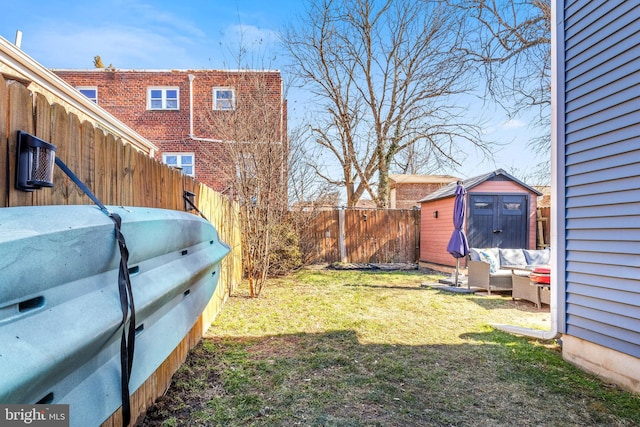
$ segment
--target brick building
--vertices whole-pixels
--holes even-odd
[[[282,185],[286,189],[287,129],[286,101],[283,97],[283,82],[279,71],[171,70],[121,70],[110,68],[98,68],[86,70],[68,70],[56,69],[52,71],[159,148],[156,158],[164,163],[181,168],[184,173],[220,192],[228,192],[237,167],[241,167],[230,153],[231,144],[243,144],[247,147],[257,144],[272,144],[279,147]]]
[[[413,175],[389,174],[390,188],[390,207],[398,209],[409,209],[420,206],[419,200],[452,182],[456,182],[459,178],[447,175]]]

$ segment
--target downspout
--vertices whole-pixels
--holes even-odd
[[[510,325],[491,325],[497,329],[506,332],[543,340],[552,340],[561,337],[560,322],[564,330],[565,302],[565,261],[566,257],[565,246],[565,188],[564,157],[565,153],[564,120],[565,91],[564,78],[564,17],[561,7],[563,2],[552,0],[551,17],[551,71],[552,75],[551,88],[551,169],[552,173],[551,182],[551,248],[551,262],[550,329],[545,331]]]
[[[189,137],[193,138],[194,134],[193,133],[193,82],[195,78],[196,77],[192,74],[188,74],[189,82],[189,98],[190,102],[189,107],[190,120]]]
[[[214,139],[197,137],[194,135],[193,104],[193,81],[195,80],[195,76],[192,74],[188,74],[189,82],[189,98],[190,102],[189,107],[189,116],[190,114],[189,122],[190,126],[189,131],[189,138],[195,141],[210,142],[216,142],[221,143],[228,142],[218,139]]]
[[[280,168],[280,175],[281,173],[280,182],[285,184],[288,177],[289,171],[288,158],[287,154],[289,153],[289,146],[288,135],[284,134],[288,132],[288,126],[285,131],[284,112],[285,105],[284,90],[284,84],[281,74],[280,77],[280,107],[279,134],[282,146],[286,148],[281,152],[281,164],[286,165],[286,176],[285,173],[285,168],[283,167]],[[288,193],[287,196],[287,206],[289,201],[288,198]],[[288,186],[284,187],[288,189]]]
[[[281,76],[280,85],[280,112],[279,129],[279,133],[281,141],[283,142],[285,141],[285,137],[283,133],[284,129],[284,86],[283,81]]]

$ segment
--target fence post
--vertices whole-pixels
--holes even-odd
[[[338,211],[339,221],[338,243],[340,254],[340,259],[343,263],[347,262],[346,248],[345,235],[345,209],[341,207]]]

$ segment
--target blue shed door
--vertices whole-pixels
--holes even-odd
[[[481,195],[469,194],[469,218],[467,232],[470,247],[481,248],[493,247],[506,248],[527,248],[528,212],[528,195]]]

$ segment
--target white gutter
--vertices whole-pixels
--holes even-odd
[[[189,106],[190,124],[189,137],[193,139],[193,85],[193,81],[196,77],[192,74],[188,74],[189,82],[189,99],[190,101]]]
[[[564,32],[563,28],[564,16],[558,1],[552,0],[551,15],[551,72],[552,76],[551,87],[551,104],[552,108],[551,117],[551,226],[551,261],[550,330],[538,330],[510,325],[492,325],[493,327],[506,332],[544,340],[552,340],[561,336],[560,322],[564,330],[565,274],[565,225],[564,221],[565,203],[565,188],[564,157],[565,153],[564,120],[565,91],[564,78]]]
[[[189,119],[190,125],[189,138],[195,141],[209,142],[224,143],[228,143],[232,141],[226,141],[218,139],[214,139],[198,137],[194,136],[193,115],[193,81],[195,80],[195,76],[192,74],[188,74],[189,82],[189,98],[190,102],[189,107]]]
[[[281,96],[280,103],[280,121],[279,125],[280,129],[280,133],[279,131],[281,141],[284,141],[286,139],[284,133],[284,83],[282,78],[281,77],[280,88],[280,92]]]
[[[18,80],[32,83],[42,90],[43,94],[49,94],[79,112],[101,129],[118,137],[130,144],[135,148],[146,153],[152,157],[159,148],[82,94],[72,86],[49,70],[34,60],[17,47],[0,36],[0,71],[8,78],[14,77]]]

